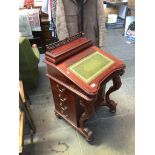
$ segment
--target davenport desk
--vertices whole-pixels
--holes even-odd
[[[55,114],[58,118],[62,118],[65,120],[77,130],[85,137],[87,141],[92,141],[92,131],[85,126],[85,121],[92,117],[97,109],[101,106],[107,106],[111,112],[116,112],[116,103],[109,97],[111,93],[119,89],[121,85],[121,81],[120,77],[124,72],[125,64],[113,56],[93,45],[91,40],[87,39],[81,32],[79,34],[58,42],[52,44],[47,46],[47,51],[45,55],[45,62],[47,65],[48,72],[47,76],[49,77],[54,100],[55,104]],[[105,88],[106,84],[109,80],[113,80],[113,85],[105,93]]]

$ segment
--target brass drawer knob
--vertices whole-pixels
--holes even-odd
[[[58,89],[60,93],[61,91],[61,93],[65,91],[67,89],[65,88],[60,88],[60,85],[58,83],[56,86]]]
[[[66,89],[67,88],[59,88],[59,90],[58,88],[59,92],[63,93]]]
[[[66,98],[60,98],[61,101],[64,102],[68,99]]]
[[[66,115],[64,116],[67,118],[70,116]]]
[[[65,111],[61,110],[61,113],[64,114],[64,112]]]
[[[60,106],[63,106],[63,104],[64,103],[60,102]]]
[[[61,107],[62,110],[64,111],[68,109],[66,105],[65,107]]]

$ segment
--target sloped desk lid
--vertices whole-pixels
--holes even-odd
[[[123,70],[125,68],[125,64],[121,61],[118,59],[107,53],[95,46],[92,46],[75,55],[61,63],[56,66],[57,69],[68,78],[78,86],[82,89],[89,94],[96,94],[99,88],[101,83],[112,74],[117,71]]]
[[[87,56],[76,62],[67,68],[82,80],[87,83],[88,83],[88,84],[98,76],[108,69],[114,62],[113,60],[104,55],[97,51]]]

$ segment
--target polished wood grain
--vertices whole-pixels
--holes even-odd
[[[23,153],[24,139],[24,120],[25,122],[24,112],[20,112],[19,123],[19,154],[22,154]]]
[[[51,46],[51,52],[49,46],[45,55],[45,62],[47,65],[48,74],[47,75],[50,81],[54,100],[55,104],[55,114],[58,118],[62,118],[65,120],[85,137],[87,141],[91,141],[93,133],[90,129],[85,126],[85,122],[91,118],[95,114],[96,110],[102,106],[107,106],[111,112],[116,112],[116,103],[110,99],[110,94],[117,90],[121,87],[121,80],[120,76],[124,73],[125,65],[122,61],[118,59],[106,52],[91,44],[85,48],[85,43],[89,43],[89,39],[82,36],[78,38],[69,42],[67,40],[66,44]],[[111,66],[99,75],[89,83],[83,81],[72,72],[68,68],[69,66],[91,54],[97,51],[105,56],[113,60],[115,62]],[[113,86],[111,86],[107,92],[105,91],[106,85],[111,79],[113,82]],[[93,83],[96,87],[91,87]]]

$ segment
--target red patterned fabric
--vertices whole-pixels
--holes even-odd
[[[34,0],[24,0],[24,5],[25,7],[29,7],[34,6]]]
[[[41,31],[40,23],[39,14],[40,9],[38,8],[34,8],[36,9],[28,9],[27,16],[28,16],[31,27],[31,30],[34,31]]]

